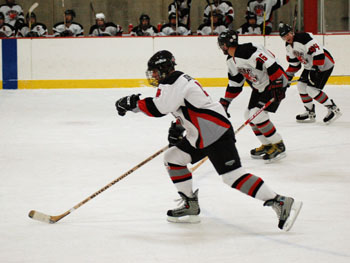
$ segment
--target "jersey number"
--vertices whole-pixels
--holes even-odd
[[[268,58],[261,53],[260,53],[258,58],[256,60],[262,63],[265,63],[263,62],[267,61]]]

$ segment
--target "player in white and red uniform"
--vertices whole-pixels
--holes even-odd
[[[48,32],[46,25],[42,23],[37,22],[37,18],[35,13],[33,12],[32,12],[29,18],[29,12],[26,16],[26,24],[24,24],[18,29],[17,33],[17,37],[43,37],[47,36]],[[30,25],[31,29],[29,29],[29,25]]]
[[[83,36],[84,32],[83,26],[80,24],[73,21],[76,15],[74,10],[66,10],[65,13],[65,21],[55,24],[53,28],[55,38],[56,37],[76,37]]]
[[[0,12],[0,38],[13,37],[15,33],[15,29],[12,25],[5,23],[5,19],[4,14]]]
[[[169,23],[163,25],[160,30],[159,35],[161,36],[165,36],[184,35],[191,35],[191,30],[184,24],[183,24],[180,22],[177,23],[176,21],[177,18],[175,14],[170,14],[168,18],[169,19]]]
[[[200,25],[197,31],[197,35],[218,35],[222,32],[226,31],[228,29],[227,28],[223,23],[222,17],[223,17],[219,9],[217,9],[213,11],[213,15],[210,14],[210,20]],[[211,23],[211,15],[213,18],[213,23]]]
[[[272,18],[273,12],[282,6],[288,3],[290,1],[288,0],[249,0],[247,6],[247,11],[255,13],[257,16],[257,25],[259,25],[261,29],[261,32],[263,32],[264,22],[264,18],[265,20],[265,34],[268,35],[271,33],[272,29]]]
[[[204,23],[209,22],[210,22],[210,14],[212,10],[214,10],[213,11],[218,9],[223,16],[222,15],[222,20],[223,24],[228,28],[233,21],[234,17],[234,10],[231,2],[229,1],[214,0],[210,5],[207,4],[204,10]]]
[[[294,33],[289,25],[281,23],[279,27],[280,36],[286,41],[287,60],[289,63],[287,74],[290,81],[293,78],[295,74],[303,65],[304,69],[298,82],[298,88],[300,96],[306,110],[306,112],[296,116],[297,122],[315,122],[316,118],[314,100],[325,106],[329,111],[323,120],[327,125],[341,116],[341,112],[332,99],[330,99],[323,89],[334,68],[334,60],[330,53],[315,40],[312,33]]]
[[[295,202],[293,198],[276,195],[261,178],[247,172],[241,166],[239,155],[235,146],[235,137],[232,126],[226,115],[225,110],[219,102],[214,101],[195,79],[179,71],[175,71],[175,59],[169,51],[163,50],[153,55],[148,62],[147,76],[151,84],[158,87],[156,96],[140,99],[140,94],[123,97],[116,102],[116,107],[119,115],[124,116],[127,111],[142,112],[151,117],[161,117],[170,113],[176,118],[178,123],[172,123],[169,132],[169,141],[171,146],[165,153],[164,160],[167,170],[183,201],[184,205],[176,209],[171,210],[167,212],[169,222],[199,222],[199,216],[200,210],[198,200],[198,190],[192,191],[192,174],[187,165],[198,161],[207,155],[214,166],[217,172],[226,184],[254,198],[265,201],[264,205],[273,207],[277,212],[279,219],[279,228],[289,230],[301,207],[301,202]],[[182,137],[185,129],[186,136]]]
[[[176,12],[177,10],[178,21],[187,26],[188,27],[190,27],[190,14],[191,4],[191,0],[174,0],[168,7],[168,14],[175,14],[176,16]]]
[[[9,24],[15,28],[17,30],[21,25],[25,23],[24,21],[24,17],[23,10],[21,6],[15,3],[15,0],[6,0],[6,4],[1,5],[0,8],[0,13],[3,13],[5,17],[5,23]]]
[[[278,63],[273,55],[261,45],[252,43],[238,44],[238,33],[232,30],[220,34],[218,38],[219,45],[224,54],[228,55],[227,60],[229,82],[226,90],[225,97],[220,100],[226,110],[233,99],[241,93],[245,80],[251,86],[252,91],[248,107],[245,113],[246,120],[253,115],[268,102],[274,97],[274,101],[270,105],[253,120],[250,123],[251,128],[262,144],[260,147],[251,150],[251,154],[252,158],[263,159],[267,161],[277,160],[285,157],[285,146],[281,136],[277,131],[274,125],[270,120],[268,112],[276,112],[279,106],[281,101],[285,96],[285,92],[288,85],[288,81],[287,76],[283,69]]]
[[[140,23],[138,26],[134,27],[130,33],[131,36],[154,36],[158,35],[158,31],[156,27],[150,24],[150,17],[146,14],[142,14],[139,19]]]
[[[122,27],[111,22],[106,22],[105,15],[102,13],[97,13],[95,17],[96,21],[95,25],[91,26],[89,32],[89,36],[122,36],[123,31]]]

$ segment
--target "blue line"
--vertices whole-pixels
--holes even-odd
[[[2,65],[3,85],[3,89],[17,89],[18,87],[18,73],[17,52],[17,39],[3,39],[2,42]]]

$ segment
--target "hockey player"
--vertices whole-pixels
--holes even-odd
[[[242,35],[249,34],[262,34],[262,32],[260,26],[257,25],[257,17],[255,13],[251,12],[247,12],[247,13],[245,17],[247,21],[247,22],[240,27],[237,31],[237,33]]]
[[[257,23],[259,27],[260,25],[261,31],[262,32],[264,32],[264,20],[265,22],[265,34],[268,35],[272,32],[272,18],[273,12],[282,6],[288,3],[290,1],[288,0],[249,0],[247,6],[247,11],[255,13],[257,16]]]
[[[139,25],[132,29],[131,33],[131,36],[155,36],[159,33],[158,32],[157,28],[150,24],[150,17],[146,14],[142,14],[139,19],[140,23]]]
[[[219,9],[221,13],[222,14],[223,14],[222,20],[223,24],[228,28],[233,21],[234,17],[234,10],[231,2],[229,1],[213,0],[215,1],[211,4],[206,6],[204,10],[204,23],[210,22],[210,12],[213,10]]]
[[[198,161],[207,156],[224,182],[231,187],[259,200],[264,201],[264,206],[271,206],[277,213],[279,220],[278,227],[287,231],[291,228],[303,204],[292,198],[276,194],[261,178],[245,171],[241,165],[240,158],[235,145],[235,136],[231,123],[226,117],[225,110],[219,102],[213,101],[206,91],[202,88],[199,82],[182,72],[175,70],[175,58],[169,51],[163,50],[153,55],[149,60],[146,74],[150,84],[158,88],[155,97],[140,98],[140,94],[121,98],[115,103],[119,115],[124,116],[127,111],[141,112],[151,117],[162,117],[170,113],[177,119],[177,123],[173,122],[170,127],[168,139],[172,147],[165,152],[164,163],[170,177],[183,201],[183,206],[167,211],[168,221],[173,222],[186,222],[195,223],[199,222],[200,207],[198,201],[198,190],[193,192],[192,181],[192,175],[187,165]],[[182,137],[185,129],[186,136]]]
[[[176,16],[176,11],[178,16],[178,21],[185,25],[189,28],[190,26],[190,16],[191,0],[174,0],[168,7],[168,14],[175,14]]]
[[[37,18],[35,13],[32,12],[30,18],[29,17],[29,12],[26,16],[26,24],[23,24],[19,29],[17,33],[17,36],[20,37],[43,37],[47,36],[48,32],[46,25],[45,25],[42,23],[37,22]],[[29,29],[29,24],[31,28],[31,30],[29,30]]]
[[[302,101],[307,112],[297,115],[296,118],[297,122],[315,122],[316,120],[315,106],[313,100],[325,106],[329,110],[323,120],[324,123],[329,124],[341,116],[341,112],[332,99],[323,91],[324,87],[334,68],[334,60],[330,53],[315,40],[312,33],[294,33],[289,25],[281,23],[279,26],[279,32],[282,39],[286,42],[287,60],[289,64],[287,71],[288,78],[291,80],[296,72],[304,65],[304,69],[298,82],[298,90]]]
[[[4,14],[0,12],[0,38],[2,38],[13,37],[15,33],[15,29],[12,25],[5,23],[5,18]]]
[[[111,22],[105,22],[105,15],[102,13],[97,13],[95,17],[96,19],[96,24],[92,26],[91,27],[89,31],[89,36],[122,36],[123,31],[122,27]]]
[[[4,14],[5,19],[5,23],[6,23],[14,27],[16,31],[23,23],[24,25],[24,16],[22,7],[18,4],[15,3],[15,0],[6,0],[6,4],[1,5],[0,8],[0,12]]]
[[[219,9],[215,9],[217,10],[213,10],[213,28],[210,20],[205,23],[204,23],[201,25],[199,27],[197,31],[197,35],[218,35],[222,32],[226,31],[228,29],[227,28],[223,23],[222,17],[223,17]],[[210,19],[211,19],[211,13],[210,15]]]
[[[73,20],[76,16],[75,11],[73,10],[66,10],[65,13],[65,21],[55,24],[53,28],[55,38],[56,37],[74,37],[83,36],[84,30],[82,25],[73,21]]]
[[[268,102],[274,97],[273,102],[250,123],[252,130],[262,144],[260,147],[251,150],[251,157],[255,159],[263,159],[268,162],[280,159],[286,156],[285,151],[285,146],[281,136],[277,131],[275,126],[270,120],[268,112],[276,112],[281,102],[285,97],[285,92],[288,85],[288,79],[286,74],[281,66],[277,62],[273,55],[261,45],[252,43],[238,44],[238,36],[237,32],[230,30],[220,34],[218,38],[218,43],[224,54],[228,55],[227,57],[228,75],[229,81],[225,95],[220,101],[227,111],[231,101],[241,93],[245,80],[251,86],[252,91],[249,103],[245,115],[246,120],[253,115]]]
[[[191,33],[191,31],[186,25],[179,22],[177,24],[177,18],[175,14],[170,14],[169,17],[169,23],[163,25],[160,30],[159,35],[161,36],[165,36],[184,35],[190,35]]]

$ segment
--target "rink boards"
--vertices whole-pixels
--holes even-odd
[[[29,39],[4,39],[0,40],[1,56],[0,62],[2,70],[0,73],[2,89],[36,89],[59,88],[115,88],[148,86],[145,74],[148,58],[158,50],[166,49],[172,52],[176,59],[177,69],[187,73],[201,82],[203,86],[227,86],[227,76],[226,59],[217,45],[217,36],[188,36],[186,37],[128,37],[94,38],[89,37],[81,38],[51,38]],[[336,61],[336,65],[331,78],[328,84],[350,84],[350,75],[348,69],[348,62],[350,58],[350,54],[346,49],[350,44],[350,34],[338,34],[336,35],[317,35],[316,37],[331,53]],[[285,69],[288,66],[286,60],[285,45],[279,36],[240,36],[240,43],[251,42],[264,44],[278,59]]]

